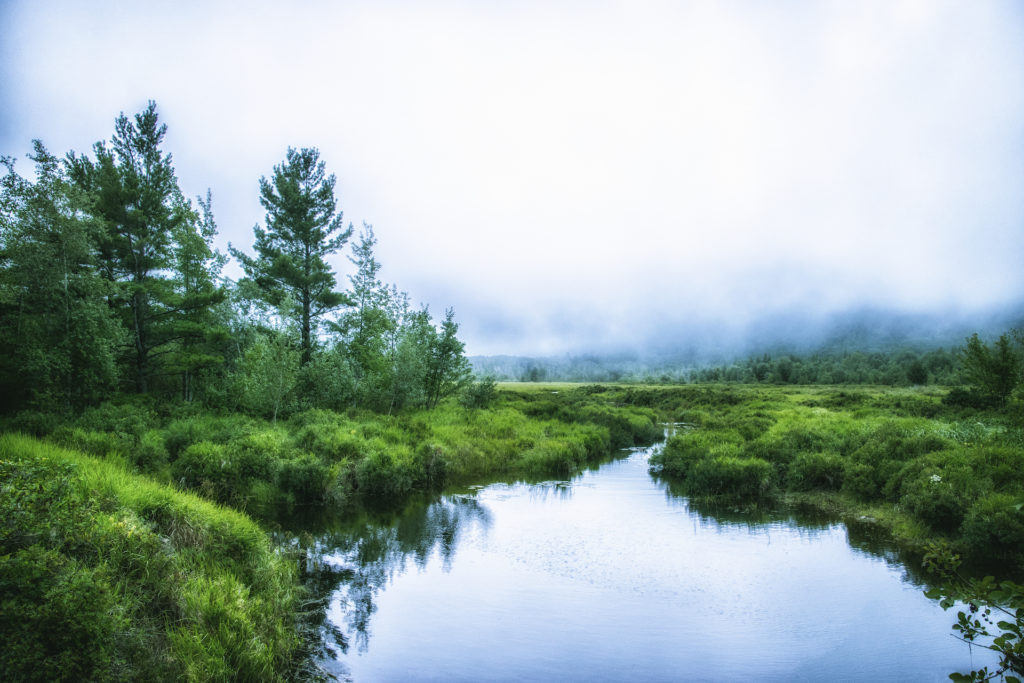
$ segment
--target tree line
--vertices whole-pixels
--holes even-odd
[[[1012,331],[987,341],[975,332],[961,347],[924,349],[907,346],[875,351],[821,351],[806,353],[762,353],[720,362],[664,361],[587,356],[562,358],[480,357],[472,359],[474,369],[506,381],[539,382],[565,381],[588,382],[633,382],[651,384],[723,383],[789,385],[862,385],[915,386],[934,385],[954,387],[948,400],[955,404],[983,408],[1005,406],[1024,387],[1024,334]]]
[[[241,266],[245,276],[234,282],[222,274],[229,257],[212,246],[217,232],[210,193],[190,201],[180,189],[170,155],[162,147],[167,125],[160,122],[155,102],[133,117],[118,115],[111,140],[95,143],[91,155],[71,152],[59,159],[37,140],[32,144],[33,179],[20,176],[11,157],[0,158],[7,172],[0,181],[0,410],[76,411],[122,392],[275,416],[290,408],[362,408],[389,412],[408,407],[431,407],[469,382],[470,372],[452,309],[437,323],[426,306],[413,307],[407,294],[380,280],[373,226],[364,223],[357,235],[337,208],[335,182],[315,148],[288,149],[285,159],[259,181],[259,199],[266,212],[265,225],[254,227],[254,257],[229,244],[229,253]],[[341,290],[327,259],[347,248],[354,272]]]

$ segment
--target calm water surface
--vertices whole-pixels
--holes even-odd
[[[648,474],[648,448],[567,481],[536,484],[497,484],[449,494],[381,520],[367,518],[322,532],[317,543],[324,562],[338,571],[327,617],[339,633],[338,659],[325,663],[341,680],[536,681],[823,681],[945,681],[951,671],[975,668],[993,661],[976,648],[973,653],[950,635],[955,613],[945,612],[922,594],[923,588],[887,550],[835,521],[778,514],[701,511]]]

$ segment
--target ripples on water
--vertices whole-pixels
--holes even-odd
[[[339,632],[338,659],[324,664],[340,678],[358,681],[431,680],[536,680],[581,681],[624,680],[791,681],[846,680],[941,681],[952,671],[974,668],[991,661],[952,638],[950,628],[955,617],[924,597],[920,583],[897,561],[894,552],[867,534],[850,534],[844,524],[823,517],[697,506],[648,474],[649,449],[641,449],[572,480],[473,487],[413,506],[387,519],[365,518],[320,534],[316,546],[338,579],[326,616]]]

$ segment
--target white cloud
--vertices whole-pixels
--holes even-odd
[[[376,225],[385,275],[437,310],[451,303],[460,314],[473,352],[556,350],[566,343],[566,329],[581,329],[584,340],[655,333],[658,316],[737,319],[794,306],[831,309],[866,303],[910,308],[979,307],[1019,298],[1024,279],[1019,263],[1024,245],[1024,52],[1024,15],[1013,2],[754,2],[721,3],[256,3],[239,13],[231,3],[170,4],[155,12],[146,3],[15,3],[9,11],[15,78],[5,86],[9,131],[1,152],[22,153],[31,137],[42,137],[54,150],[81,149],[109,134],[117,111],[138,111],[149,97],[158,100],[182,183],[191,194],[212,187],[223,238],[246,246],[261,215],[256,181],[283,158],[286,146],[317,146],[339,181],[340,203],[349,219]]]

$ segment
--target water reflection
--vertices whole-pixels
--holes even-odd
[[[626,458],[572,479],[471,487],[411,503],[400,510],[364,512],[348,519],[307,520],[292,542],[302,550],[309,582],[326,607],[320,629],[326,648],[341,657],[341,663],[325,663],[336,675],[363,680],[423,679],[458,680],[673,678],[666,673],[703,670],[705,680],[814,680],[824,678],[866,679],[893,666],[905,676],[929,665],[934,671],[915,680],[939,680],[956,667],[947,643],[950,619],[903,582],[920,583],[920,576],[869,522],[846,521],[811,509],[760,506],[750,509],[690,500],[647,472],[648,451],[636,451]],[[876,650],[907,648],[918,647],[917,660],[873,663]],[[574,669],[566,675],[565,652],[573,652]],[[915,631],[920,621],[928,622],[928,633]]]
[[[748,504],[723,503],[711,500],[689,498],[680,484],[653,473],[652,478],[665,493],[667,504],[693,516],[697,524],[709,529],[745,529],[754,534],[769,533],[772,528],[786,528],[811,539],[842,530],[850,547],[870,557],[884,560],[889,567],[903,572],[903,580],[916,586],[927,587],[929,576],[922,566],[919,555],[895,544],[889,534],[871,519],[834,514],[815,506],[795,504],[789,505],[767,502]]]

